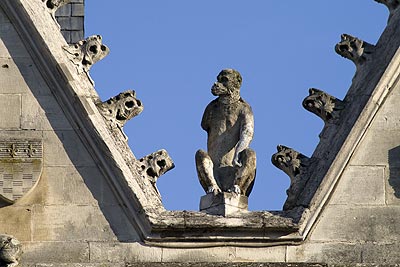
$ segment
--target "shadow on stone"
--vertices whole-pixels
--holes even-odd
[[[389,162],[389,183],[392,188],[393,188],[395,197],[400,199],[400,146],[398,146],[394,148],[389,150],[388,154]]]

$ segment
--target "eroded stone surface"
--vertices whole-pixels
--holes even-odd
[[[313,88],[309,88],[309,96],[304,99],[302,103],[303,107],[307,110],[315,114],[322,119],[325,123],[329,122],[338,118],[340,111],[344,109],[344,102],[332,96],[321,90]]]
[[[208,193],[234,192],[242,195],[249,196],[255,179],[256,159],[256,153],[248,147],[252,141],[254,129],[254,122],[253,113],[249,104],[240,97],[240,88],[242,81],[240,73],[232,69],[221,70],[216,81],[212,87],[210,92],[218,98],[208,104],[203,115],[201,126],[208,133],[207,151],[199,150],[196,154],[196,164],[198,176],[203,189]]]
[[[369,56],[374,52],[375,46],[366,42],[362,40],[347,34],[341,34],[341,40],[335,47],[335,51],[340,55],[354,62],[354,64],[358,67],[364,64],[367,60]]]
[[[18,240],[12,236],[8,235],[0,235],[0,266],[11,267],[13,267],[18,266],[22,252],[22,246]]]
[[[285,172],[290,178],[290,186],[287,192],[288,198],[284,205],[284,210],[287,210],[293,208],[297,199],[298,195],[304,188],[307,177],[306,173],[311,161],[308,157],[298,152],[291,148],[281,145],[277,147],[278,152],[274,154],[271,159],[272,163],[278,168]]]
[[[99,35],[93,35],[84,40],[79,41],[78,43],[63,47],[66,52],[69,58],[77,67],[79,73],[85,72],[88,73],[91,67],[97,62],[102,59],[109,54],[109,48],[102,43],[102,37]]]
[[[97,104],[97,107],[108,123],[111,129],[120,129],[123,134],[122,129],[126,122],[132,118],[136,116],[142,112],[144,107],[141,101],[136,98],[136,92],[133,90],[127,90],[115,96],[104,102]]]
[[[159,177],[168,171],[174,168],[175,166],[173,161],[166,150],[162,149],[144,157],[138,160],[138,163],[140,167],[141,173],[143,178],[148,179],[157,191],[156,183]]]

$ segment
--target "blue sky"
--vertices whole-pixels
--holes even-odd
[[[311,87],[319,88],[342,100],[350,85],[355,69],[354,64],[334,53],[334,47],[343,32],[353,35],[375,45],[386,25],[388,12],[385,6],[370,0],[339,0],[333,1],[315,0],[293,1],[271,0],[212,0],[193,1],[187,0],[149,0],[143,1],[119,0],[112,4],[108,1],[100,0],[94,1],[86,0],[85,36],[100,34],[111,51],[109,55],[90,70],[101,98],[105,100],[127,89],[134,89],[145,107],[143,113],[129,121],[124,127],[133,153],[139,158],[162,148],[166,149],[174,160],[176,167],[159,179],[157,184],[166,208],[172,210],[198,210],[199,201],[204,192],[198,181],[193,155],[199,148],[206,149],[206,133],[200,128],[200,122],[205,106],[216,97],[211,95],[210,89],[219,71],[225,68],[235,68],[243,75],[242,97],[252,106],[255,118],[255,134],[251,147],[257,152],[257,172],[256,183],[249,200],[249,210],[280,210],[286,198],[285,192],[289,185],[289,177],[272,165],[270,159],[278,144],[289,146],[310,157],[319,141],[318,135],[324,126],[322,120],[302,108],[301,103]]]

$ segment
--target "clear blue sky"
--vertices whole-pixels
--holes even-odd
[[[177,167],[159,179],[157,184],[162,196],[165,207],[171,210],[198,210],[199,200],[204,193],[198,181],[194,161],[194,154],[199,148],[206,149],[206,133],[200,128],[200,121],[205,107],[213,98],[210,89],[219,71],[225,68],[234,68],[241,72],[243,79],[241,95],[252,106],[255,118],[255,134],[251,147],[257,152],[257,172],[256,183],[249,200],[249,210],[280,210],[286,198],[285,192],[289,185],[289,178],[271,164],[270,158],[279,143],[288,146],[310,157],[319,141],[318,135],[324,125],[319,118],[303,109],[301,103],[311,87],[319,88],[343,100],[350,85],[355,69],[354,64],[334,53],[334,46],[340,39],[341,33],[349,33],[375,45],[386,25],[388,12],[385,6],[370,0],[315,0],[293,1],[271,0],[204,0],[200,1],[180,0],[149,0],[143,1],[121,0],[113,2],[100,0],[86,0],[86,35],[101,34],[104,42],[111,50],[110,55],[90,69],[99,95],[104,101],[126,89],[134,89],[145,107],[143,113],[129,121],[124,128],[133,152],[139,158],[162,148],[167,149]]]

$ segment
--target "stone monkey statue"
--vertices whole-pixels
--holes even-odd
[[[232,192],[243,195],[248,196],[252,189],[254,182],[256,171],[256,153],[248,147],[252,140],[254,131],[254,121],[252,109],[248,103],[240,97],[240,88],[242,81],[242,77],[238,71],[231,69],[225,69],[220,72],[216,81],[210,90],[217,98],[208,104],[203,115],[201,126],[208,133],[207,148],[207,152],[203,150],[198,150],[195,157],[198,176],[201,184],[206,193],[214,193],[215,195],[222,192]]]

